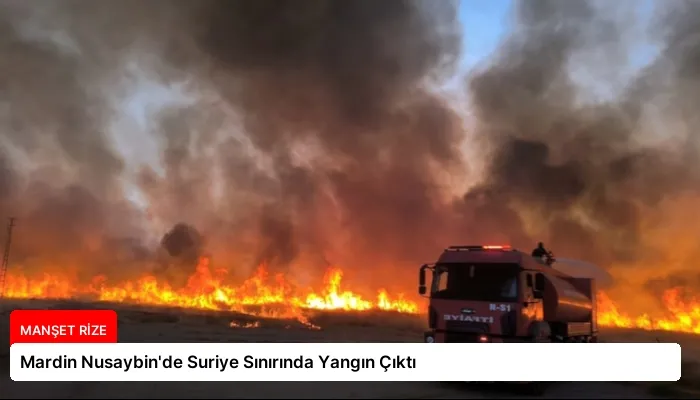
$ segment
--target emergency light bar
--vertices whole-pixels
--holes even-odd
[[[511,245],[466,245],[464,246],[449,246],[445,251],[473,251],[494,250],[498,250],[507,251],[512,250]]]

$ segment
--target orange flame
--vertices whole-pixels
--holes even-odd
[[[413,314],[418,314],[421,310],[416,302],[407,299],[401,294],[392,297],[386,290],[379,290],[374,299],[365,298],[355,292],[341,288],[343,272],[340,268],[330,268],[326,272],[321,290],[302,289],[295,285],[282,274],[270,275],[265,266],[260,266],[252,277],[235,287],[224,283],[225,272],[212,269],[209,258],[202,258],[183,288],[175,288],[151,275],[117,285],[108,285],[104,276],[98,276],[88,285],[79,285],[73,280],[48,273],[30,278],[21,274],[9,273],[6,282],[5,296],[11,298],[53,298],[57,299],[82,298],[105,301],[214,310],[228,310],[271,318],[294,318],[313,329],[317,329],[304,316],[304,310],[332,310],[355,311],[382,310]],[[700,334],[700,298],[683,295],[682,287],[666,290],[661,301],[666,312],[653,318],[649,314],[635,315],[626,314],[606,293],[600,292],[598,298],[598,321],[601,326],[677,331]],[[251,324],[243,327],[256,327],[260,325]]]
[[[653,319],[649,314],[632,316],[621,311],[617,305],[604,293],[598,293],[598,321],[600,325],[627,328],[638,328],[648,330],[664,330],[700,334],[700,299],[694,296],[684,299],[682,295],[684,290],[680,287],[665,290],[661,300],[666,314]]]
[[[325,310],[382,310],[406,313],[418,313],[418,305],[400,295],[393,298],[384,290],[380,290],[374,300],[364,298],[356,293],[341,289],[342,270],[330,267],[324,278],[324,287],[318,291],[301,289],[292,284],[282,273],[271,277],[264,266],[259,267],[253,276],[237,287],[227,285],[222,281],[224,272],[212,270],[209,258],[202,258],[182,289],[177,289],[151,275],[146,275],[135,281],[128,281],[116,286],[107,285],[105,277],[97,276],[89,285],[78,285],[69,279],[49,274],[31,278],[16,274],[8,274],[5,292],[7,298],[88,298],[103,301],[216,310],[227,310],[253,314],[268,317],[278,317],[302,319],[301,312],[308,309]],[[255,307],[263,310],[251,311]]]

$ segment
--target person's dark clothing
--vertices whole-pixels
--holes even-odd
[[[548,255],[550,253],[543,247],[536,247],[532,252],[532,257],[541,258]]]

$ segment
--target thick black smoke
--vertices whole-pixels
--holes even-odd
[[[585,91],[574,81],[574,74],[596,69],[617,72],[627,65],[618,57],[631,51],[625,32],[635,21],[622,21],[609,9],[601,12],[593,2],[533,0],[518,2],[516,23],[511,35],[499,49],[493,63],[469,79],[468,84],[478,118],[478,133],[492,151],[484,183],[466,195],[463,206],[472,211],[475,197],[490,217],[478,222],[491,230],[506,230],[514,240],[522,239],[524,230],[550,244],[556,252],[608,265],[623,262],[637,262],[657,256],[645,235],[664,223],[657,210],[662,202],[699,189],[696,116],[675,114],[680,119],[664,118],[663,112],[683,113],[698,95],[696,90],[687,91],[685,85],[698,85],[698,36],[700,25],[695,2],[664,2],[678,7],[678,13],[669,14],[663,24],[666,36],[665,47],[658,59],[648,66],[619,93],[602,100],[588,101],[581,96]],[[670,143],[643,144],[652,122],[665,124]],[[653,111],[653,107],[667,107],[655,120],[647,119]],[[602,57],[580,58],[598,52]]]

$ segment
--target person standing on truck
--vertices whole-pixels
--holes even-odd
[[[543,242],[538,242],[538,246],[533,250],[531,256],[537,258],[541,258],[546,256],[550,253],[544,248]]]
[[[532,257],[544,260],[547,265],[551,266],[554,261],[554,256],[550,251],[546,250],[542,242],[538,242],[538,246],[532,251]]]

